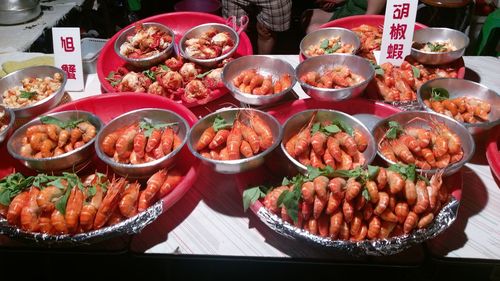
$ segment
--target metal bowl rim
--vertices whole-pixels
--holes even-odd
[[[3,136],[7,136],[8,132],[12,129],[15,122],[15,115],[14,111],[10,108],[2,104],[0,104],[0,109],[3,109],[6,114],[9,118],[10,120],[7,126],[4,130],[0,131],[0,137]]]
[[[57,67],[48,65],[41,65],[39,66],[32,66],[17,70],[8,74],[0,79],[0,81],[10,76],[14,76],[16,74],[21,73],[30,69],[39,68],[51,68],[56,71],[52,74],[52,75],[57,72],[61,74],[63,77],[62,82],[61,80],[61,85],[57,91],[45,98],[37,102],[24,107],[12,108],[11,108],[14,113],[18,111],[22,111],[27,109],[31,109],[41,105],[47,102],[56,96],[62,91],[63,93],[67,80],[67,76],[65,72],[61,69]],[[1,93],[2,95],[2,102],[3,100],[3,93]],[[38,78],[42,78],[40,77],[35,77]]]
[[[459,80],[466,83],[469,83],[492,92],[496,94],[500,99],[500,94],[494,90],[482,84],[469,80],[462,79],[458,78],[451,78],[443,77],[427,81],[418,88],[417,93],[417,99],[419,103],[426,111],[431,113],[435,113],[439,115],[453,119],[447,115],[439,113],[433,110],[426,105],[423,101],[421,88],[428,85],[433,81],[440,80]],[[481,122],[477,123],[468,123],[456,121],[462,125],[467,128],[488,128],[493,127],[500,124],[500,118],[494,121]],[[462,95],[468,97],[473,97],[473,95]],[[493,106],[491,110],[494,110]]]
[[[183,57],[200,64],[217,62],[225,59],[231,56],[237,49],[239,45],[239,34],[232,28],[225,24],[219,23],[204,23],[206,24],[201,24],[193,27],[184,33],[179,42],[179,51],[182,56]],[[223,55],[214,58],[206,59],[198,59],[190,56],[185,53],[185,48],[184,43],[187,39],[186,35],[195,30],[202,27],[206,27],[207,26],[221,26],[230,30],[233,34],[235,38],[235,43],[233,47],[230,51]]]
[[[458,127],[464,130],[464,131],[468,137],[471,144],[471,150],[469,155],[465,155],[465,151],[461,160],[448,166],[444,168],[426,169],[428,170],[421,169],[417,167],[415,171],[428,174],[435,174],[440,170],[444,170],[446,175],[447,171],[452,171],[460,168],[466,164],[473,156],[475,152],[475,143],[473,138],[468,129],[459,122],[447,116],[438,114],[433,112],[418,111],[414,110],[415,111],[402,111],[394,114],[381,120],[374,125],[372,132],[373,137],[376,138],[374,133],[376,129],[384,125],[384,122],[388,122],[388,120],[400,115],[403,115],[411,113],[428,114],[436,116],[439,118],[444,118],[459,125]],[[390,165],[394,164],[398,164],[386,158],[379,150],[377,140],[376,141],[377,148],[377,153],[384,161]],[[455,131],[452,132],[456,133]]]
[[[130,27],[121,32],[119,36],[116,39],[114,43],[114,50],[117,55],[124,60],[131,63],[147,62],[151,61],[160,57],[166,53],[170,52],[174,48],[175,42],[175,34],[172,29],[165,25],[155,22],[144,22],[143,25],[157,26],[162,28],[169,32],[172,37],[172,41],[167,48],[161,51],[157,54],[149,57],[136,59],[134,58],[129,58],[121,54],[119,50],[122,44],[126,42],[124,40],[119,47],[118,43],[125,33],[137,27],[133,26]]]
[[[69,111],[52,112],[54,113],[45,114],[34,119],[25,124],[16,130],[12,136],[8,139],[7,147],[9,154],[13,157],[19,160],[27,161],[36,163],[40,163],[53,160],[57,160],[65,158],[73,154],[77,154],[78,152],[83,150],[92,145],[96,139],[98,135],[103,128],[104,124],[100,118],[92,112],[80,110],[67,110]],[[73,112],[77,113],[82,112],[97,120],[100,126],[100,129],[96,136],[86,143],[83,146],[55,157],[39,158],[31,158],[25,157],[21,155],[14,150],[12,143],[15,135],[20,134],[21,131],[26,131],[25,129],[30,126],[40,123],[41,124],[40,118],[44,116],[51,116],[58,115],[62,113],[67,113],[69,112]]]
[[[304,41],[308,36],[313,36],[311,35],[315,33],[324,30],[341,30],[345,32],[346,31],[355,35],[355,40],[357,43],[357,47],[353,49],[352,53],[353,55],[357,53],[361,47],[361,42],[358,35],[353,31],[349,29],[341,27],[328,27],[326,28],[321,28],[310,33],[303,37],[299,45],[300,52],[306,59],[310,58],[315,57],[317,56],[310,56],[305,54]],[[325,54],[328,55],[333,55],[331,54]],[[338,53],[333,53],[336,54]]]
[[[175,112],[167,109],[151,108],[141,108],[124,113],[114,118],[102,128],[102,129],[96,137],[96,139],[99,139],[105,128],[112,124],[121,118],[138,112],[151,110],[154,111],[160,111],[172,114],[177,117],[181,120],[186,129],[186,135],[182,141],[180,146],[173,150],[168,154],[160,158],[153,161],[148,162],[139,164],[131,164],[119,163],[114,161],[102,151],[101,146],[98,142],[95,142],[95,149],[99,159],[103,161],[106,164],[113,168],[124,168],[129,169],[142,168],[146,168],[154,166],[163,162],[168,159],[173,158],[183,147],[185,145],[190,127],[185,119]]]
[[[189,140],[191,140],[192,134],[193,129],[197,126],[202,123],[209,118],[222,112],[247,110],[260,112],[270,117],[278,126],[278,135],[276,139],[270,147],[264,151],[252,156],[248,158],[233,160],[219,160],[207,159],[197,152],[191,144],[191,141],[188,142],[188,147],[192,154],[196,156],[200,160],[214,164],[237,165],[249,162],[264,157],[273,151],[278,145],[281,141],[283,134],[283,128],[279,122],[275,117],[268,113],[257,109],[249,108],[224,108],[209,114],[205,116],[193,125],[188,135]]]

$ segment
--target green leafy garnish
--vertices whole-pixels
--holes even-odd
[[[412,66],[412,70],[414,78],[418,78],[416,79],[420,78],[420,69],[417,67],[412,65],[411,68]]]
[[[330,54],[334,53],[341,48],[341,45],[338,41],[335,45],[330,48],[326,49],[325,52],[326,54]]]
[[[113,71],[111,71],[105,79],[114,87],[120,83],[122,79],[116,79],[115,76],[116,73]]]
[[[374,69],[376,75],[382,76],[384,75],[384,71],[381,67],[381,66],[372,62],[370,62],[372,66]]]
[[[339,127],[345,132],[351,136],[354,136],[354,131],[353,127],[348,124],[344,121],[339,119],[335,119],[334,121],[333,119],[333,125],[337,125]]]
[[[214,70],[212,69],[210,70],[205,72],[201,74],[198,74],[196,77],[196,78],[201,79],[209,74]]]
[[[442,101],[448,99],[449,99],[449,92],[444,88],[432,88],[431,91],[431,100],[438,101]]]
[[[25,189],[31,186],[33,182],[34,177],[26,177],[20,173],[14,173],[7,176],[0,180],[0,204],[6,206],[10,204],[12,198],[13,198]]]
[[[219,115],[218,114],[215,118],[212,126],[215,132],[219,131],[219,130],[232,127],[233,123],[228,123],[224,118]]]
[[[167,127],[171,127],[179,124],[177,123],[179,122],[165,123],[153,124],[151,119],[145,118],[143,118],[143,120],[139,122],[139,126],[142,131],[143,129],[145,137],[150,137],[154,129],[155,130],[160,130]],[[101,174],[104,176],[106,175]]]
[[[71,129],[76,128],[78,124],[84,122],[85,120],[81,118],[79,119],[71,119],[67,121],[64,121],[54,117],[50,116],[44,116],[40,118],[40,121],[44,124],[51,124],[56,125],[63,129],[67,129],[67,128]]]
[[[165,71],[170,71],[170,68],[167,66],[162,64],[158,66],[160,67],[160,68]]]
[[[154,82],[156,81],[156,73],[153,71],[149,69],[142,72],[142,73]]]
[[[402,132],[403,134],[403,128],[398,122],[394,121],[389,121],[388,123],[389,127],[388,131],[386,133],[386,137],[389,139],[396,139]]]
[[[392,164],[388,169],[388,170],[399,173],[401,175],[402,175],[405,180],[408,179],[414,182],[416,177],[416,168],[415,164],[406,165],[400,164]]]
[[[367,189],[365,187],[362,191],[361,195],[368,201],[372,200],[371,199],[371,197]]]
[[[243,206],[245,213],[249,207],[255,202],[261,198],[265,197],[266,193],[268,189],[264,186],[257,186],[246,189],[243,193]]]
[[[332,124],[325,126],[318,122],[317,122],[313,124],[311,128],[311,134],[314,134],[319,131],[327,135],[328,136],[332,134],[338,133],[338,132],[342,131],[339,127],[339,126]]]
[[[20,90],[20,98],[28,99],[32,99],[37,93],[38,92],[30,92],[22,90]]]
[[[376,166],[368,165],[368,179],[373,180],[378,174],[380,170],[380,167]]]
[[[431,51],[432,52],[438,52],[442,50],[445,46],[445,44],[440,44],[438,43],[434,44],[430,42],[428,42],[427,45]]]
[[[329,40],[327,39],[323,39],[325,40],[321,41],[320,46],[320,48],[325,49],[327,49],[329,45]]]
[[[67,201],[70,195],[71,189],[72,188],[68,188],[65,193],[59,200],[55,202],[55,206],[58,211],[62,214],[65,215],[65,213]]]
[[[45,174],[38,174],[36,177],[35,175],[32,185],[41,189],[49,185],[51,185],[52,182],[58,179],[58,177],[56,176],[49,176]]]

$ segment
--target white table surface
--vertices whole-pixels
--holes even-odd
[[[228,175],[213,176],[212,171],[202,166],[197,182],[178,203],[132,239],[131,249],[135,252],[150,254],[160,253],[169,254],[217,255],[230,256],[315,258],[359,260],[351,257],[347,257],[282,237],[269,229],[255,216],[250,211],[246,215],[243,211],[241,197],[236,187],[235,177]],[[447,230],[435,239],[427,243],[431,253],[439,257],[490,259],[500,260],[500,189],[490,170],[485,156],[484,139],[477,142],[476,156],[463,169],[463,193],[457,221]],[[464,57],[467,70],[466,78],[472,79],[500,92],[500,59],[492,57]],[[86,77],[86,83],[84,92],[70,92],[72,100],[94,95],[100,94],[100,85],[96,75],[92,74]],[[391,262],[411,262],[419,259],[423,252],[421,244],[393,258]],[[294,55],[279,55],[294,66],[298,65],[298,57]],[[298,84],[293,89],[302,97],[307,97]]]

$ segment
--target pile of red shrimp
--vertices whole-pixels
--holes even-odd
[[[243,71],[234,78],[233,81],[234,86],[244,93],[258,95],[268,95],[280,93],[290,87],[292,82],[292,77],[288,74],[282,74],[279,79],[273,82],[273,77],[269,75],[270,76],[265,76],[259,73],[258,73],[257,69],[249,69]]]
[[[17,190],[18,194],[10,198],[6,205],[1,201],[0,206],[0,216],[6,217],[8,224],[20,227],[23,231],[44,233],[55,235],[83,233],[116,224],[145,210],[172,191],[182,178],[178,170],[161,170],[149,178],[145,188],[141,188],[141,184],[137,182],[129,182],[124,178],[115,178],[111,180],[104,175],[97,172],[80,180],[76,174],[65,174],[61,176],[53,176],[41,175],[26,178],[18,173],[10,175],[0,181],[0,185],[4,184],[15,178],[24,188]]]
[[[315,71],[311,71],[306,73],[300,77],[301,81],[312,86],[320,88],[325,88],[340,89],[354,86],[364,81],[366,79],[361,76],[357,74],[352,72],[347,66],[343,65],[337,65],[332,68],[327,70],[320,73]]]
[[[295,182],[277,187],[268,192],[263,201],[264,206],[271,212],[280,216],[285,221],[316,235],[334,240],[347,240],[354,241],[383,239],[410,233],[416,229],[423,229],[430,225],[445,203],[449,201],[449,194],[447,188],[442,184],[441,173],[434,175],[429,181],[419,178],[411,179],[400,173],[391,167],[387,169],[380,167],[370,176],[340,176],[320,175],[313,179],[306,178],[299,183]],[[278,200],[283,192],[294,192],[295,189],[300,189],[300,197],[295,204],[285,203],[278,206]],[[291,208],[297,208],[298,214],[296,220],[292,220],[291,212],[287,211],[287,205]]]

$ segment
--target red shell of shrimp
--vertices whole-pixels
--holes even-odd
[[[113,180],[109,187],[105,196],[100,206],[99,207],[95,217],[94,225],[93,229],[98,229],[104,226],[111,215],[118,206],[120,200],[123,193],[126,182],[124,178],[117,180]]]
[[[29,193],[28,191],[24,191],[17,195],[11,202],[8,209],[7,214],[7,219],[8,223],[12,225],[16,225],[18,224],[22,209],[29,201]]]
[[[146,189],[140,194],[139,198],[138,207],[138,211],[141,212],[147,209],[150,205],[152,201],[160,190],[162,185],[165,181],[167,177],[167,173],[165,170],[161,170],[154,174],[148,179]]]
[[[37,197],[40,191],[37,187],[31,187],[29,191],[29,198],[27,203],[22,209],[20,219],[22,229],[28,231],[35,232],[39,230],[39,222],[38,224],[40,213],[41,215],[41,210],[36,201]]]
[[[126,188],[122,197],[119,204],[119,210],[121,214],[125,217],[129,218],[137,214],[138,201],[139,197],[140,185],[138,182],[134,182],[136,183],[129,184],[127,188]]]
[[[65,216],[66,225],[70,233],[75,233],[78,227],[80,214],[83,206],[84,196],[83,192],[77,187],[74,187],[71,191],[67,202]]]

